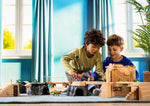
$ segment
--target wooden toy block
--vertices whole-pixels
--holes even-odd
[[[67,87],[69,84],[69,82],[49,82],[51,87],[53,88],[53,87],[57,85],[55,84],[61,84],[65,87]]]
[[[109,82],[125,81],[131,81],[131,82],[136,78],[135,74],[136,76],[135,71],[135,66],[124,66],[120,64],[108,64],[110,65],[106,67],[106,81]]]
[[[15,84],[7,84],[1,88],[0,93],[0,97],[7,97],[16,96],[20,96],[19,88],[19,84],[17,83],[13,83]]]
[[[150,82],[143,82],[139,84],[139,100],[150,100]]]
[[[100,89],[101,91],[99,95],[100,97],[104,98],[108,98],[112,97],[111,92],[111,83],[108,83],[106,82],[102,84]]]
[[[112,86],[112,96],[126,96],[130,90],[130,87],[129,89],[128,84],[120,83],[113,83]]]
[[[73,81],[71,85],[74,86],[86,86],[86,82],[84,81],[75,81],[74,83]]]
[[[46,83],[50,83],[51,88],[53,88],[53,87],[57,85],[55,84],[61,84],[65,87],[67,87],[69,84],[69,82],[50,82],[49,79],[50,76],[44,76],[44,82]]]
[[[84,86],[89,84],[100,85],[101,85],[105,82],[99,81],[74,81],[74,83],[73,81],[71,85],[80,86]]]

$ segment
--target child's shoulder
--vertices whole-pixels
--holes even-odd
[[[81,50],[85,50],[85,47],[84,46],[80,46],[76,49]]]
[[[125,56],[123,56],[122,64],[125,65],[135,65],[133,64],[131,59]]]
[[[123,56],[123,60],[126,61],[130,61],[132,60],[127,57],[123,55],[121,56]]]

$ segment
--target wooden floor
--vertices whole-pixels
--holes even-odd
[[[39,103],[37,104],[0,104],[0,106],[150,106],[150,103]]]

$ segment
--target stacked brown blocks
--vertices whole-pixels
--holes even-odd
[[[135,68],[137,67],[133,66],[124,66],[120,64],[114,64],[112,65],[111,63],[110,65],[106,67],[106,80],[107,82],[111,82],[126,81],[131,81],[131,82],[136,78],[135,74],[136,76],[135,72]]]
[[[19,88],[19,84],[17,83],[13,83],[15,84],[7,84],[3,85],[1,89],[0,90],[0,97],[9,97],[16,96],[20,96]]]
[[[103,83],[101,87],[101,91],[99,95],[100,97],[105,98],[109,98],[115,96],[125,96],[127,100],[150,100],[150,82],[133,82],[133,81],[136,77],[135,70],[135,66],[124,66],[120,64],[110,64],[110,65],[106,67],[106,82]]]

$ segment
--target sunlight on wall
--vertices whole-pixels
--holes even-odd
[[[21,68],[21,63],[2,63],[2,84],[7,83],[11,83],[10,79],[11,81],[12,79],[12,83],[16,83],[16,80],[21,79],[21,73],[20,75],[21,70],[20,72]]]
[[[62,56],[68,53],[72,50],[80,46],[81,46],[82,42],[83,26],[83,15],[82,11],[83,2],[80,0],[71,0],[74,2],[68,1],[65,3],[60,3],[66,1],[64,0],[58,0],[58,1],[53,3],[53,9],[54,7],[53,14],[53,45],[54,51],[53,49],[54,59],[54,68],[51,74],[51,76],[59,76],[57,77],[65,76],[65,71],[60,60]],[[52,81],[56,79],[51,79]],[[68,80],[66,79],[64,78],[64,80]],[[57,4],[59,3],[62,5]]]

